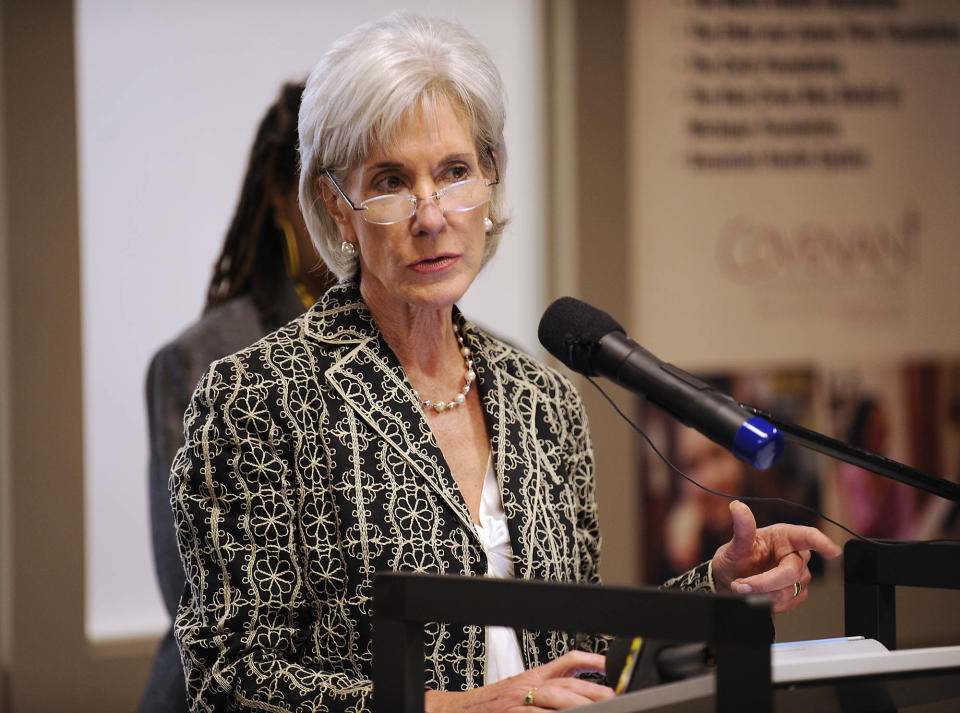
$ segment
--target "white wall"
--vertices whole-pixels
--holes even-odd
[[[356,25],[394,10],[392,1],[330,2],[223,0],[154,2],[76,1],[83,289],[87,634],[96,640],[162,631],[167,622],[155,584],[150,548],[146,486],[147,452],[143,381],[150,354],[198,315],[211,268],[234,205],[255,126],[283,80],[302,78],[333,40]],[[498,253],[462,304],[466,313],[527,350],[538,351],[535,334],[543,293],[543,171],[540,20],[537,1],[436,2],[409,1],[409,9],[461,21],[489,48],[503,75],[508,96],[507,138],[510,160],[506,184],[512,219]]]

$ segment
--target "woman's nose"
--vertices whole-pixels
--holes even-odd
[[[445,226],[446,220],[444,213],[440,205],[438,196],[434,194],[419,199],[415,211],[413,228],[415,233],[434,233],[440,230]]]

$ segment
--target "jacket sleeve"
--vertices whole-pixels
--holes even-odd
[[[670,579],[661,586],[664,588],[671,588],[680,589],[686,591],[695,591],[716,593],[712,572],[712,560],[702,563],[682,574]]]
[[[186,442],[175,458],[170,483],[180,549],[189,586],[177,618],[176,633],[187,678],[188,698],[193,711],[326,711],[330,713],[366,710],[372,682],[354,672],[329,670],[312,643],[312,630],[323,620],[325,603],[313,593],[303,569],[296,516],[300,500],[295,479],[290,470],[293,462],[291,437],[280,425],[270,405],[277,405],[277,390],[264,375],[248,369],[242,358],[235,356],[214,363],[200,381],[185,419]]]

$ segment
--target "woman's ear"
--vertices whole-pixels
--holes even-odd
[[[324,202],[328,212],[337,224],[342,230],[348,223],[345,212],[341,204],[342,198],[337,190],[331,186],[324,176],[318,176],[315,180],[315,189],[317,193]]]

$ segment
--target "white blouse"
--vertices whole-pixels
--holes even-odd
[[[513,555],[509,533],[491,457],[488,461],[479,511],[480,524],[474,524],[488,561],[487,576],[505,578],[514,576]],[[489,626],[485,628],[487,659],[484,684],[491,684],[524,671],[524,664],[516,632],[510,627]]]

